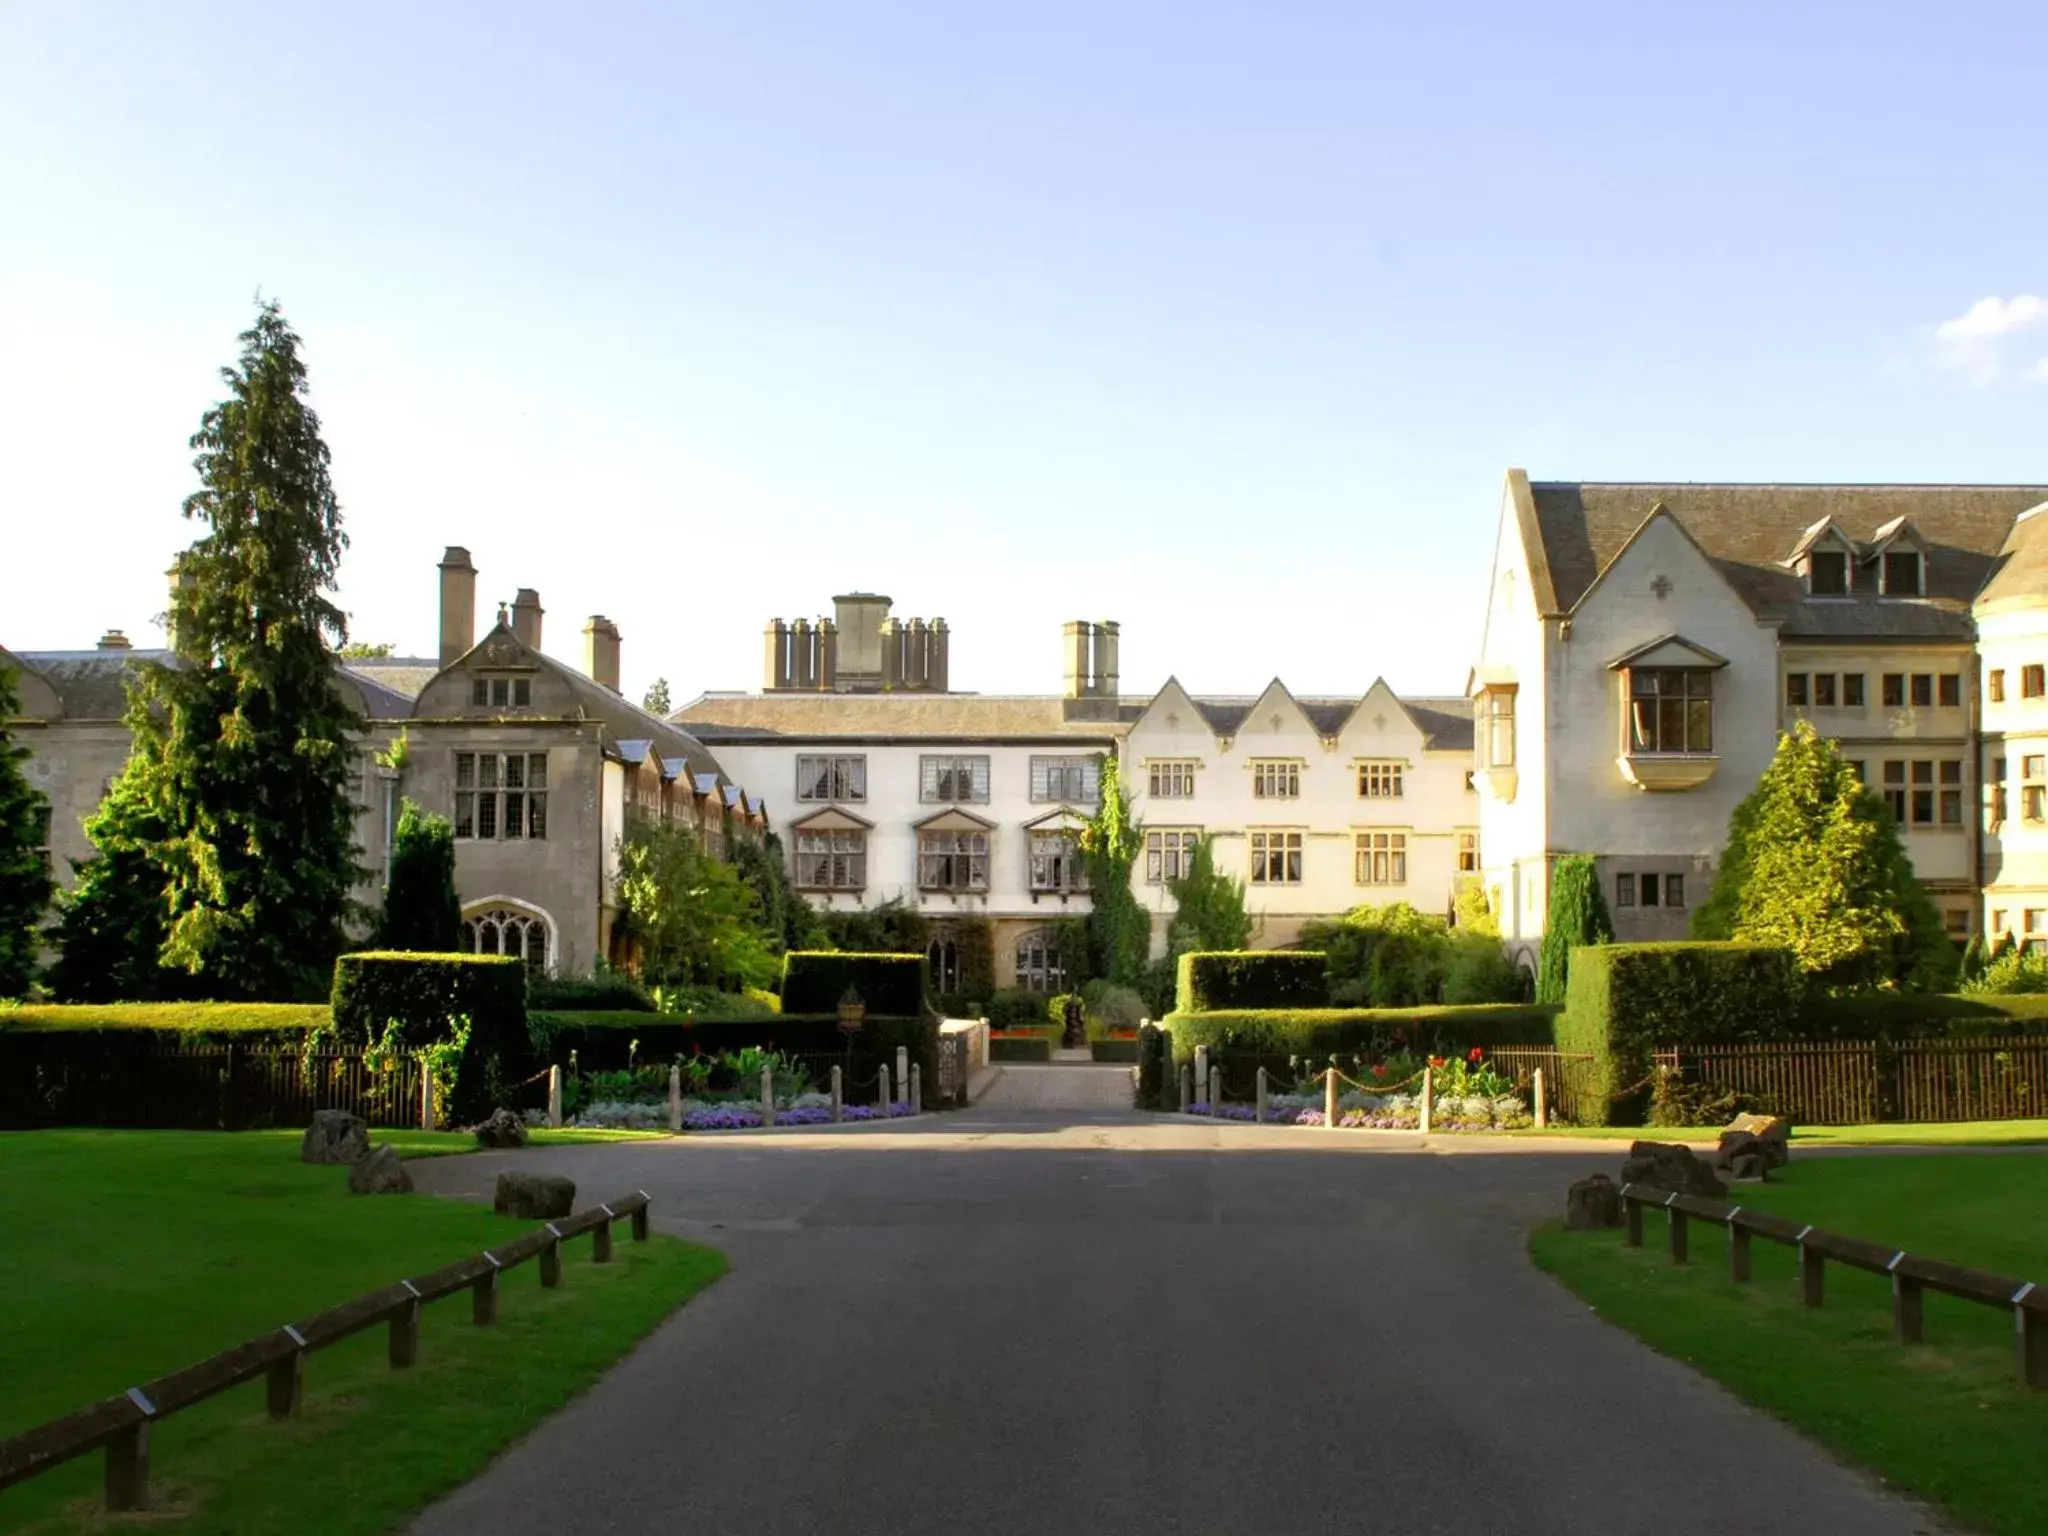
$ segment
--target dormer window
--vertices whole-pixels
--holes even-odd
[[[1893,549],[1885,552],[1882,558],[1881,589],[1885,596],[1920,596],[1923,591],[1924,559],[1920,551],[1908,549]]]
[[[1808,557],[1808,593],[1813,596],[1845,596],[1849,594],[1849,558],[1845,551],[1838,550],[1815,550]]]

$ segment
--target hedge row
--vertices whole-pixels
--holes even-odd
[[[888,1017],[915,1017],[924,1012],[927,962],[923,955],[846,952],[792,951],[784,957],[781,997],[784,1014],[834,1014],[850,989],[870,1013]]]
[[[1556,1033],[1561,1050],[1593,1057],[1581,1113],[1591,1124],[1637,1124],[1650,1093],[1640,1085],[1650,1072],[1653,1052],[1659,1048],[1797,1039],[1805,981],[1790,950],[1736,943],[1687,941],[1657,944],[1616,944],[1576,947],[1571,952],[1566,1010]]]
[[[1051,1059],[1052,1042],[1043,1036],[1006,1036],[991,1038],[989,1042],[989,1058],[991,1062],[1049,1063]]]
[[[1198,951],[1181,955],[1176,974],[1176,1009],[1182,1013],[1253,1009],[1311,1009],[1327,1007],[1326,956],[1320,952],[1294,951]]]
[[[294,1043],[309,1030],[327,1029],[331,1023],[331,1008],[324,1004],[207,1003],[116,1003],[96,1004],[30,1005],[0,1008],[0,1032],[49,1032],[154,1031],[177,1039],[204,1040],[212,1036],[235,1036],[240,1043],[249,1043],[249,1036],[271,1036]]]
[[[1799,1007],[1794,1039],[1893,1040],[2048,1034],[2048,995],[1974,995],[1883,993],[1840,997],[1808,996]]]
[[[377,1041],[394,1022],[405,1045],[415,1047],[450,1038],[456,1019],[467,1018],[469,1031],[443,1113],[452,1124],[468,1124],[485,1118],[494,1107],[508,1104],[516,1087],[534,1071],[536,1063],[526,1016],[527,969],[517,957],[438,952],[362,951],[340,956],[335,963],[331,1001],[333,1034],[344,1043],[358,1045]]]
[[[536,1012],[528,1020],[537,1058],[545,1063],[567,1064],[573,1051],[580,1066],[591,1071],[624,1068],[629,1058],[641,1064],[658,1064],[682,1056],[736,1051],[752,1046],[800,1054],[850,1053],[865,1056],[890,1056],[901,1045],[923,1063],[926,1080],[935,1080],[937,1023],[921,1017],[889,1018],[870,1014],[851,1038],[840,1030],[836,1013],[774,1016],[723,1020],[626,1011]]]
[[[1403,1009],[1224,1010],[1173,1014],[1164,1021],[1175,1061],[1191,1061],[1197,1048],[1228,1049],[1276,1057],[1383,1052],[1404,1048],[1424,1053],[1462,1053],[1473,1046],[1551,1045],[1559,1010],[1549,1005],[1498,1004],[1494,1005],[1442,1005]]]

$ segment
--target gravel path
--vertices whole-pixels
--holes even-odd
[[[1461,1536],[1723,1536],[1729,1532],[1905,1536],[1937,1530],[1931,1521],[1692,1373],[1606,1326],[1526,1262],[1523,1234],[1583,1171],[1617,1164],[1623,1147],[1576,1153],[1524,1142],[1438,1155],[1415,1138],[1164,1121],[1120,1110],[1041,1112],[1023,1102],[1046,1086],[1012,1072],[976,1110],[893,1125],[481,1155],[411,1165],[424,1188],[479,1197],[507,1164],[569,1172],[591,1199],[640,1186],[654,1195],[657,1226],[724,1247],[734,1272],[677,1315],[596,1389],[418,1522],[420,1532],[563,1536],[633,1529],[756,1536],[1063,1533],[1457,1533]]]

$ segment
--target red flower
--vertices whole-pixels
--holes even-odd
[[[1432,1056],[1428,1058],[1430,1067],[1438,1069],[1445,1067],[1447,1064],[1447,1058],[1436,1056]]]
[[[1484,1055],[1482,1048],[1474,1046],[1468,1053],[1468,1059],[1471,1063],[1476,1064],[1482,1061]]]
[[[1387,1073],[1387,1069],[1384,1063],[1378,1063],[1371,1067],[1371,1074],[1377,1078],[1384,1078]]]

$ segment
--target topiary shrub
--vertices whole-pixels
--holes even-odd
[[[1190,1060],[1198,1046],[1282,1058],[1293,1056],[1322,1058],[1334,1053],[1390,1053],[1401,1049],[1424,1054],[1462,1055],[1473,1046],[1551,1045],[1557,1009],[1544,1005],[1436,1006],[1407,1009],[1232,1010],[1173,1014],[1166,1020],[1176,1060]]]
[[[849,990],[856,994],[869,1013],[893,1017],[919,1017],[925,1010],[926,956],[922,953],[888,953],[799,951],[784,956],[781,992],[783,1011],[790,1014],[834,1013]]]
[[[1136,1107],[1143,1109],[1170,1110],[1177,1109],[1177,1103],[1166,1102],[1172,1091],[1172,1040],[1169,1032],[1156,1024],[1148,1024],[1141,1028],[1137,1042],[1137,1083],[1135,1093]]]
[[[1552,874],[1550,902],[1540,954],[1535,993],[1538,1002],[1563,1003],[1567,996],[1571,955],[1576,948],[1610,943],[1612,928],[1595,861],[1586,855],[1573,855],[1559,859]]]
[[[443,1112],[452,1123],[467,1124],[485,1118],[493,1108],[509,1106],[512,1092],[533,1069],[534,1056],[526,1022],[526,964],[514,957],[453,953],[365,951],[343,955],[335,962],[331,1003],[333,1032],[342,1042],[359,1045],[376,1042],[395,1021],[405,1045],[420,1046],[451,1038],[457,1018],[469,1019],[469,1032]]]
[[[1020,989],[1004,989],[993,994],[988,1000],[986,1017],[992,1028],[1006,1028],[1045,1023],[1045,999],[1043,995]]]
[[[1032,1063],[1050,1063],[1053,1041],[1043,1036],[992,1037],[989,1042],[989,1058],[991,1062]]]
[[[1324,954],[1310,951],[1198,951],[1183,955],[1178,962],[1176,1012],[1187,1013],[1218,1010],[1319,1008],[1328,1005]]]
[[[1562,1051],[1591,1057],[1583,1112],[1591,1124],[1637,1124],[1647,1102],[1652,1052],[1661,1047],[1796,1039],[1805,981],[1790,950],[1745,944],[1693,941],[1668,943],[1586,946],[1572,952],[1567,1007],[1558,1025],[1557,1040]]]
[[[528,982],[527,1000],[529,1011],[655,1011],[655,1002],[648,989],[635,978],[623,972],[601,967],[590,976],[577,978],[534,976]]]

